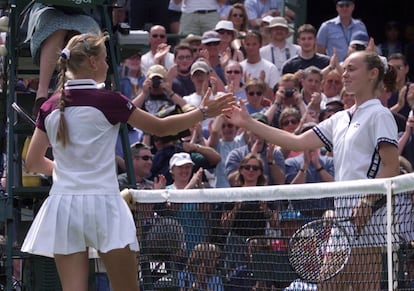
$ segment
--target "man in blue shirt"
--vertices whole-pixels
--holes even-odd
[[[322,54],[332,56],[334,47],[336,49],[339,61],[343,61],[346,57],[348,47],[353,35],[358,32],[364,32],[368,35],[366,27],[363,21],[352,18],[352,15],[355,8],[354,0],[335,0],[338,16],[322,23],[317,34],[317,51]]]

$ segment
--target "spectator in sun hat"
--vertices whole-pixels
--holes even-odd
[[[274,17],[270,22],[269,26],[267,27],[267,31],[270,36],[270,43],[260,49],[260,54],[262,58],[267,60],[274,64],[278,69],[280,73],[282,68],[283,63],[292,57],[298,55],[300,51],[300,46],[289,42],[287,40],[292,34],[293,36],[294,31],[288,24],[285,18],[281,17]]]
[[[219,78],[224,85],[225,81],[224,72],[221,64],[220,57],[220,52],[219,48],[221,41],[220,34],[216,31],[212,30],[204,33],[202,37],[202,48],[208,52],[208,58],[206,60]]]
[[[243,54],[238,48],[237,50],[237,45],[233,41],[237,38],[238,33],[234,26],[232,22],[227,20],[220,20],[217,24],[214,30],[219,34],[221,41],[218,48],[219,52],[221,56],[220,61],[222,67],[225,67],[227,63],[230,59],[237,61],[241,61],[245,58]]]
[[[358,32],[363,32],[368,35],[365,24],[361,20],[355,19],[352,17],[355,6],[354,0],[335,0],[336,10],[338,14],[337,16],[322,23],[317,34],[317,49],[318,53],[325,54],[332,57],[335,48],[337,52],[339,62],[343,61],[347,55],[347,49],[354,34]]]

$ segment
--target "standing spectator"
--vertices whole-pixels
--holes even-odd
[[[147,24],[160,25],[164,27],[169,27],[168,14],[169,0],[130,0],[130,6],[129,21],[131,29],[139,29],[144,30]]]
[[[147,53],[142,56],[141,61],[142,73],[146,75],[148,68],[155,64],[162,65],[168,70],[173,66],[174,62],[174,55],[170,51],[170,45],[167,45],[166,30],[164,26],[159,25],[155,25],[150,28],[150,37],[149,39],[150,49]]]
[[[192,64],[194,59],[194,54],[192,49],[188,44],[183,43],[178,45],[174,49],[174,55],[175,65],[170,69],[168,73],[169,77],[175,76],[172,79],[172,90],[180,96],[184,96],[189,95],[196,91],[193,83],[191,79],[190,70]]]
[[[388,64],[394,67],[397,73],[396,84],[396,90],[393,92],[388,100],[388,106],[393,113],[399,113],[407,118],[411,108],[407,101],[408,95],[410,94],[414,94],[414,84],[408,81],[408,77],[409,67],[405,57],[403,54],[397,53],[398,54],[393,54],[388,57]]]
[[[282,0],[245,0],[244,4],[248,15],[249,23],[250,28],[254,29],[258,29],[260,27],[262,18],[267,16],[271,16],[273,17],[282,15],[281,11],[282,5]],[[292,10],[285,6],[285,11],[284,16],[288,22],[292,22],[295,18],[295,14]]]
[[[220,19],[219,15],[217,11],[217,4],[216,0],[174,0],[177,4],[182,2],[182,13],[180,21],[180,34],[186,35],[191,33],[197,35],[201,35],[205,32],[213,29],[216,24]]]
[[[176,4],[174,0],[169,0],[168,13],[169,28],[169,32],[173,34],[178,34],[179,32],[180,27],[181,9],[181,3],[177,4]]]
[[[387,58],[391,55],[395,53],[404,53],[404,50],[403,45],[400,38],[401,34],[400,25],[397,21],[390,21],[385,24],[385,40],[377,46],[377,50],[379,54]]]
[[[267,27],[267,31],[270,35],[270,44],[263,46],[260,50],[261,57],[273,63],[278,69],[281,74],[282,68],[283,63],[292,57],[298,55],[300,51],[300,46],[298,45],[287,42],[287,38],[294,34],[294,30],[288,26],[286,19],[282,17],[274,17],[270,22],[269,26]]]
[[[297,42],[301,49],[299,54],[293,57],[284,64],[282,68],[282,74],[291,73],[296,74],[299,70],[303,70],[310,66],[315,66],[318,68],[323,69],[328,66],[330,59],[328,56],[316,52],[316,29],[310,24],[303,24],[298,28],[297,33]]]
[[[182,107],[186,104],[185,100],[180,96],[173,92],[170,81],[167,78],[167,71],[163,66],[159,65],[154,65],[149,68],[147,73],[147,77],[144,82],[142,92],[132,101],[134,105],[148,112],[153,115],[156,115],[161,108],[166,105],[171,105],[176,104]]]
[[[242,3],[235,3],[230,10],[227,19],[228,20],[232,22],[235,29],[240,33],[246,33],[248,30],[248,18],[247,13],[245,7]]]
[[[246,80],[253,78],[259,78],[265,82],[268,87],[266,95],[271,96],[271,88],[273,88],[279,80],[280,74],[276,66],[270,62],[262,58],[260,54],[260,49],[262,42],[262,37],[259,32],[255,31],[249,31],[246,35],[244,41],[246,52],[246,59],[241,62],[245,75]]]
[[[317,51],[322,54],[332,56],[334,48],[337,50],[338,56],[338,60],[341,62],[347,57],[347,49],[352,38],[352,35],[358,32],[364,32],[368,34],[365,24],[360,20],[354,19],[352,16],[355,6],[354,0],[335,0],[336,4],[336,9],[338,16],[322,23],[317,34]]]
[[[220,57],[219,47],[221,40],[219,33],[213,30],[207,31],[203,34],[201,44],[202,42],[202,48],[205,50],[206,60],[214,71],[216,76],[220,79],[224,86],[218,91],[223,91],[225,82],[224,72],[221,64]]]

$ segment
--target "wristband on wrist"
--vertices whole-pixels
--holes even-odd
[[[203,116],[203,120],[204,120],[208,119],[207,108],[205,107],[200,106],[200,107],[197,108],[201,111],[201,112]]]

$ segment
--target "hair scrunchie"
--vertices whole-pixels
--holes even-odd
[[[64,48],[61,52],[60,56],[65,59],[68,60],[70,59],[70,50],[66,48]]]

